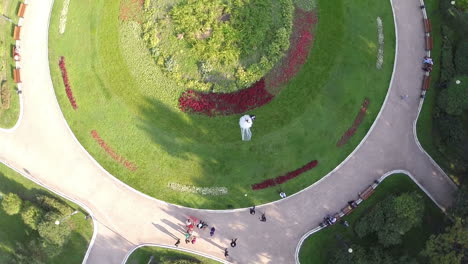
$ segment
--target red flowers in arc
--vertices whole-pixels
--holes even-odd
[[[354,135],[357,130],[358,127],[362,122],[365,116],[369,102],[370,102],[368,98],[365,98],[363,102],[360,110],[353,123],[352,127],[347,130],[337,143],[335,146],[340,147],[347,143],[352,136]]]
[[[96,130],[92,130],[91,133],[92,136],[95,140],[101,147],[103,149],[116,161],[122,164],[128,169],[134,172],[137,168],[138,167],[131,162],[127,160],[123,157],[117,154],[111,147],[107,145],[105,141],[101,138]]]
[[[279,86],[287,82],[298,73],[302,65],[306,62],[311,46],[313,42],[314,36],[311,32],[318,21],[315,12],[308,12],[298,8],[296,8],[292,34],[290,38],[290,47],[285,57],[281,61],[281,62],[276,68],[272,70],[271,74],[268,78],[268,83],[274,86]]]
[[[203,114],[210,116],[219,115],[226,115],[242,113],[268,103],[275,97],[265,89],[265,82],[263,78],[250,87],[233,93],[204,93],[192,90],[188,90],[183,93],[179,99],[179,108],[184,112],[189,112]]]
[[[62,77],[64,84],[67,96],[70,102],[73,109],[76,110],[78,107],[75,99],[73,95],[69,81],[67,72],[65,64],[65,60],[63,56],[61,56],[59,62],[59,66],[61,71]]]
[[[268,179],[262,182],[255,184],[251,185],[253,190],[258,190],[263,189],[284,183],[317,166],[318,165],[318,161],[317,160],[313,160],[302,167],[286,174],[272,179]]]

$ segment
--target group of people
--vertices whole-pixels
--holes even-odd
[[[425,56],[423,62],[423,70],[427,72],[431,72],[432,70],[433,65],[434,63],[431,57]]]
[[[267,214],[263,213],[262,214],[259,219],[260,219],[261,222],[266,222],[266,215]],[[250,213],[251,215],[255,215],[256,213],[255,206],[254,206],[250,208]]]
[[[201,230],[205,230],[208,226],[207,222],[201,221],[197,221],[197,219],[194,219],[188,218],[185,223],[187,228],[185,235],[185,240],[186,244],[190,243],[195,244],[197,238],[193,233],[195,226],[199,229]],[[213,236],[215,232],[215,227],[211,227],[210,232],[210,236]],[[180,243],[180,239],[178,239],[175,245],[177,248]]]

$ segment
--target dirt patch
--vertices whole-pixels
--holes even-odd
[[[9,87],[6,82],[2,82],[1,86],[0,87],[0,93],[1,109],[9,109],[10,105],[10,100],[11,94],[9,88]]]
[[[122,0],[120,5],[120,9],[119,18],[122,21],[134,21],[140,23],[142,23],[144,18],[143,11],[144,0]]]

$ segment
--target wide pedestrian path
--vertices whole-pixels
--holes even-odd
[[[51,189],[79,202],[91,211],[96,224],[97,234],[85,262],[92,264],[121,263],[128,252],[139,244],[148,243],[172,246],[175,242],[172,235],[183,238],[183,222],[188,215],[196,216],[215,226],[217,231],[213,238],[202,232],[195,245],[181,243],[180,248],[191,250],[224,260],[223,251],[232,238],[238,238],[237,248],[230,249],[230,263],[293,263],[296,245],[303,234],[318,225],[325,215],[337,212],[349,200],[356,199],[359,192],[387,171],[402,169],[409,171],[419,183],[442,208],[449,206],[456,188],[450,180],[417,145],[413,127],[417,118],[420,104],[421,60],[424,54],[423,24],[418,0],[393,0],[398,40],[396,66],[390,90],[382,111],[371,132],[359,148],[343,163],[326,177],[304,191],[277,202],[258,207],[256,216],[251,216],[247,209],[224,211],[198,210],[180,207],[150,198],[135,191],[117,180],[102,169],[86,152],[73,136],[64,120],[55,96],[50,76],[48,57],[48,26],[53,0],[30,0],[22,31],[22,44],[23,114],[18,127],[12,130],[0,132],[0,160]],[[260,212],[266,212],[268,222],[260,222],[258,218]],[[409,94],[409,99],[404,101],[399,98],[403,94]]]

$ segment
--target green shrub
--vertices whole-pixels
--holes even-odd
[[[46,210],[47,211],[55,211],[63,215],[67,215],[71,214],[73,210],[71,207],[57,199],[44,195],[38,195],[36,198],[40,206]]]
[[[29,202],[26,202],[21,212],[21,216],[23,220],[23,222],[33,230],[37,230],[37,226],[43,214],[43,212],[40,208],[33,204]]]
[[[453,77],[455,74],[455,68],[453,60],[453,53],[452,44],[451,40],[447,37],[445,37],[442,42],[441,55],[441,69],[440,82],[442,83],[446,83],[450,81]]]
[[[355,228],[357,235],[362,238],[373,233],[377,235],[379,243],[386,247],[401,243],[402,236],[412,228],[421,222],[424,210],[424,203],[421,196],[415,193],[406,193],[396,197],[391,196],[380,202],[366,215],[363,216],[358,222]]]
[[[450,83],[448,87],[440,92],[437,103],[440,108],[447,113],[451,115],[461,115],[464,110],[468,109],[468,89],[465,82],[468,81],[468,78],[462,78],[462,84],[456,84],[455,80]]]
[[[38,225],[38,232],[41,237],[45,239],[47,243],[50,243],[56,246],[61,247],[67,241],[69,237],[71,232],[70,227],[66,223],[62,223],[56,224],[55,222],[63,217],[63,215],[58,214],[54,212],[47,212],[41,220],[41,221]]]
[[[2,207],[6,214],[10,215],[14,215],[19,213],[21,209],[22,205],[22,201],[20,197],[17,195],[13,193],[8,193],[7,195],[3,196],[2,203]]]
[[[468,75],[468,39],[462,39],[459,43],[459,44],[456,50],[454,62],[455,64],[455,68],[458,75]],[[468,27],[468,23],[466,26]]]

